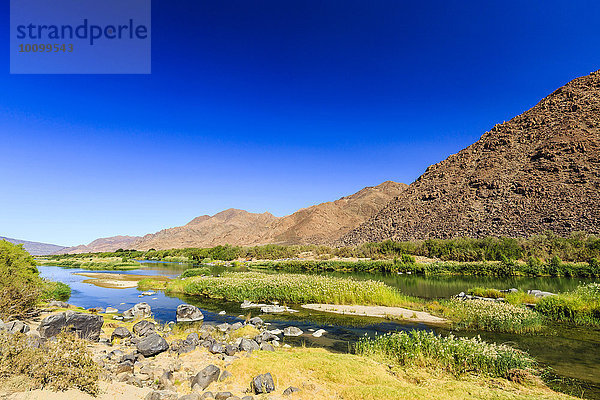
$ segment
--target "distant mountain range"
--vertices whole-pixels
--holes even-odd
[[[195,218],[186,225],[162,230],[142,237],[120,236],[97,239],[89,244],[62,249],[55,253],[78,253],[112,251],[122,248],[143,250],[194,247],[210,247],[227,244],[249,246],[273,243],[284,244],[318,244],[331,243],[372,216],[393,198],[407,188],[405,184],[388,181],[374,187],[367,187],[356,193],[332,202],[327,202],[306,208],[284,217],[276,217],[267,212],[261,214],[235,209],[229,209],[211,216],[205,215]]]
[[[66,247],[57,245],[37,242],[25,241],[23,240],[4,237],[0,237],[0,240],[4,240],[16,244],[23,244],[23,248],[33,255],[48,255],[54,253],[60,252],[62,250],[66,249]]]
[[[235,209],[226,210],[211,216],[203,215],[183,226],[166,229],[140,237],[121,236],[99,239],[85,246],[59,249],[55,253],[111,251],[121,248],[145,250],[223,245],[302,244],[322,244],[342,246],[387,240],[409,240],[435,238],[500,236],[522,237],[549,231],[565,237],[575,231],[600,234],[600,70],[578,78],[553,92],[528,111],[492,128],[475,143],[429,168],[410,186],[389,181],[332,202],[323,203],[306,208],[284,217],[276,217],[269,213],[257,214]]]

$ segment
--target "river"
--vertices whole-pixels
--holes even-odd
[[[218,301],[192,296],[167,296],[159,291],[153,296],[138,297],[141,292],[135,288],[115,288],[101,287],[91,283],[90,278],[74,274],[91,271],[87,270],[42,266],[38,268],[44,278],[64,282],[72,288],[72,295],[68,303],[86,308],[113,306],[121,312],[142,301],[150,304],[156,320],[166,322],[175,320],[175,308],[184,302],[200,307],[207,322],[239,322],[251,311],[252,316],[259,315],[266,321],[281,329],[293,325],[303,330],[305,334],[296,338],[284,338],[287,343],[324,347],[337,351],[347,352],[355,341],[365,335],[372,335],[401,330],[422,329],[433,330],[441,334],[449,334],[450,330],[422,324],[363,317],[341,315],[305,310],[296,305],[288,305],[299,312],[274,315],[262,315],[258,309],[242,309],[238,303]],[[482,332],[451,332],[458,336],[468,336],[479,335],[489,342],[506,343],[527,351],[543,365],[551,368],[557,379],[553,384],[572,394],[600,400],[600,328],[577,327],[566,324],[550,324],[544,334],[523,335]],[[398,288],[405,294],[429,299],[446,298],[476,286],[499,288],[537,289],[554,292],[571,290],[583,282],[594,281],[574,278],[525,278],[520,277],[502,278],[463,276],[443,276],[427,277],[411,275],[401,275],[326,273],[338,276],[352,276],[357,279],[376,279]],[[105,271],[111,273],[143,275],[158,275],[174,277],[180,274],[187,266],[176,263],[143,262],[143,268],[129,271]],[[319,338],[312,337],[311,330],[324,329],[328,332]]]

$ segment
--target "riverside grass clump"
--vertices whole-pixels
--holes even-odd
[[[182,278],[186,278],[198,276],[207,276],[212,274],[211,269],[210,267],[206,266],[202,266],[198,267],[187,269],[179,276]]]
[[[30,346],[28,336],[20,333],[12,334],[5,332],[0,332],[0,380],[15,379],[29,381],[31,388],[47,388],[58,391],[63,391],[71,388],[75,388],[95,396],[99,393],[99,383],[100,368],[94,361],[85,341],[64,332],[58,335],[55,340],[46,342],[39,347]]]
[[[142,266],[139,262],[133,261],[123,261],[120,259],[97,259],[87,260],[66,259],[62,260],[41,260],[41,264],[47,266],[55,266],[65,268],[73,269],[77,268],[89,270],[131,270],[138,269]]]
[[[600,283],[592,283],[579,286],[573,291],[545,297],[539,300],[535,309],[545,317],[551,320],[572,323],[579,325],[600,326]]]
[[[414,305],[416,300],[402,294],[396,289],[388,286],[381,282],[370,280],[357,280],[349,278],[339,278],[315,275],[285,274],[271,274],[256,272],[227,272],[220,276],[211,276],[195,277],[171,281],[167,286],[167,291],[184,293],[190,295],[199,295],[233,301],[275,301],[298,304],[313,303],[352,304],[392,306]]]
[[[535,372],[536,362],[526,353],[508,346],[486,343],[478,337],[472,338],[458,338],[452,335],[446,337],[440,336],[428,331],[418,331],[414,330],[409,332],[390,333],[372,338],[363,338],[356,343],[355,348],[356,353],[360,355],[377,358],[393,364],[442,369],[457,376],[470,372],[496,377],[509,378],[512,371],[517,369]]]
[[[470,330],[481,330],[522,334],[537,332],[543,328],[543,319],[540,314],[523,306],[517,306],[502,302],[478,300],[452,300],[447,303],[446,316],[454,321],[456,321],[453,326],[457,329]]]

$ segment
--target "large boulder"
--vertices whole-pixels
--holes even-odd
[[[156,325],[153,323],[149,321],[143,320],[133,325],[133,333],[139,336],[145,336],[156,331]]]
[[[204,319],[204,317],[200,309],[192,305],[186,304],[182,304],[177,307],[176,316],[177,322],[193,322],[200,321]]]
[[[192,378],[191,383],[192,390],[197,386],[199,390],[203,390],[207,388],[212,382],[216,382],[220,375],[220,370],[216,365],[209,365]]]
[[[123,314],[124,319],[137,319],[146,318],[151,316],[151,306],[147,303],[143,302],[135,305],[131,308],[127,310]]]
[[[242,338],[238,347],[240,351],[244,351],[248,352],[249,351],[258,350],[259,346],[257,342],[253,340],[245,338]]]
[[[155,333],[151,333],[140,340],[136,345],[137,351],[145,357],[153,356],[163,352],[169,349],[169,345],[165,339],[159,335]]]
[[[265,373],[267,374],[262,374],[255,377],[252,381],[252,387],[255,394],[272,393],[275,389],[275,385],[271,373]]]
[[[58,335],[63,329],[68,332],[72,332],[81,338],[95,341],[99,339],[103,322],[103,318],[98,315],[94,315],[70,311],[57,314],[51,315],[43,319],[38,329],[39,333],[42,338],[49,338]]]
[[[284,336],[299,336],[303,334],[303,331],[300,329],[296,327],[292,326],[285,328],[283,332]]]

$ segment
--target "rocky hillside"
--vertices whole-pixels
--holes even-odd
[[[23,248],[32,255],[48,255],[61,250],[66,247],[57,245],[37,242],[25,241],[23,240],[4,237],[0,237],[0,240],[4,240],[14,244],[23,244]]]
[[[236,245],[251,243],[261,236],[277,218],[268,212],[258,214],[236,209],[229,209],[211,216],[205,215],[195,218],[186,225],[162,230],[156,233],[146,235],[133,243],[132,247],[139,250],[180,248],[193,247],[210,247],[227,244]]]
[[[80,245],[72,247],[63,248],[52,253],[54,254],[75,254],[95,252],[112,252],[121,249],[130,249],[133,242],[140,238],[136,236],[116,236],[97,239],[86,245]]]
[[[236,209],[230,209],[211,216],[205,215],[196,218],[184,226],[166,229],[156,233],[147,235],[135,241],[128,247],[141,250],[195,247],[209,247],[226,244],[251,246],[272,243],[289,244],[330,243],[359,225],[372,216],[388,202],[403,191],[408,185],[388,181],[374,187],[367,187],[354,194],[332,202],[324,203],[300,210],[288,216],[276,217],[269,213],[258,214]]]
[[[480,237],[490,235],[525,236],[549,230],[561,235],[567,235],[574,231],[600,232],[600,105],[600,70],[589,75],[575,79],[552,93],[531,109],[507,122],[495,126],[472,145],[437,164],[430,166],[423,175],[373,217],[338,241],[341,246],[388,239],[403,240],[460,236]]]

